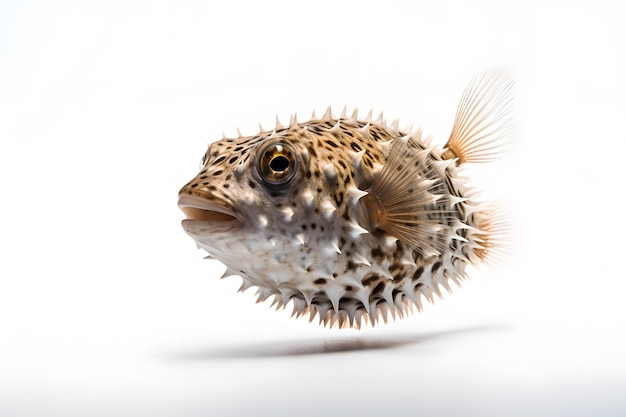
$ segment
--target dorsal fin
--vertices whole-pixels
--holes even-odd
[[[398,239],[424,256],[438,255],[446,249],[450,228],[447,221],[453,216],[449,205],[446,201],[445,186],[436,168],[428,162],[428,150],[420,147],[413,138],[406,136],[395,139],[385,165],[372,184],[367,190],[368,194],[360,200],[360,222],[371,230],[381,229]]]
[[[446,159],[458,158],[457,164],[469,162],[488,162],[499,158],[510,144],[510,136],[512,132],[512,92],[514,83],[509,73],[502,71],[488,71],[475,76],[465,90],[458,108],[453,129],[446,145],[448,150],[441,156]]]

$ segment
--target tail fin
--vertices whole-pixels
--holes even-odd
[[[492,266],[503,264],[509,253],[511,240],[511,222],[506,212],[502,207],[496,206],[491,206],[483,209],[473,214],[473,220],[476,228],[471,240],[474,242],[473,247],[473,252],[476,256],[479,262]]]
[[[514,82],[509,73],[502,71],[488,71],[475,76],[465,90],[458,108],[453,129],[446,146],[448,150],[443,154],[444,159],[458,158],[457,164],[468,163],[488,162],[499,158],[511,143],[510,136],[512,132],[512,93]]]

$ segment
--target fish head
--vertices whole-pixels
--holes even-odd
[[[328,178],[322,174],[314,148],[315,144],[304,128],[286,129],[261,133],[255,136],[221,140],[211,144],[204,157],[201,171],[180,190],[178,205],[187,217],[182,223],[184,230],[205,250],[228,265],[229,258],[264,252],[271,256],[272,250],[283,257],[298,256],[293,246],[301,246],[307,241],[310,245],[322,236],[327,240],[332,235],[334,219],[329,214],[336,210],[336,204],[329,202],[328,194],[331,185]],[[316,222],[317,217],[323,217],[322,222]]]

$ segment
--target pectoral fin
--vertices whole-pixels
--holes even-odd
[[[369,225],[370,232],[380,228],[425,256],[438,255],[446,249],[450,230],[449,221],[453,216],[445,186],[438,171],[428,160],[429,151],[418,145],[419,137],[407,136],[395,139],[384,167],[372,184],[367,190],[368,194],[360,200],[360,208],[365,224]]]

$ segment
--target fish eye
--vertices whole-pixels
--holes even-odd
[[[261,150],[258,161],[258,172],[265,184],[271,187],[277,188],[287,185],[293,178],[297,170],[297,164],[294,150],[289,144],[283,143],[271,143]]]

